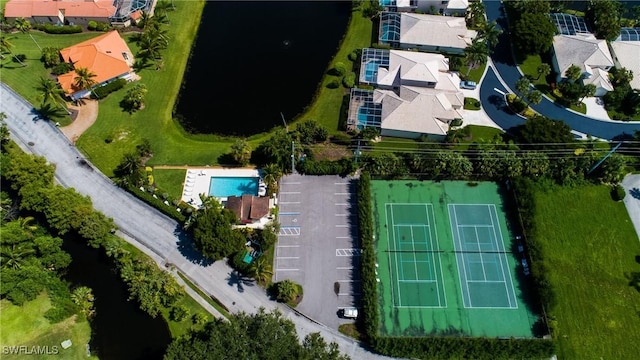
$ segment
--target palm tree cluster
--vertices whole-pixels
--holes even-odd
[[[144,31],[136,37],[136,41],[140,49],[137,55],[139,61],[136,66],[143,68],[153,63],[158,71],[162,66],[163,60],[162,53],[168,46],[168,39],[167,30],[162,27],[169,23],[168,11],[173,9],[173,5],[167,1],[161,1],[156,5],[154,15],[152,16],[144,11],[138,25]]]

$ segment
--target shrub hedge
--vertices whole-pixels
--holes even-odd
[[[155,208],[164,214],[176,220],[181,224],[185,223],[186,219],[185,215],[177,211],[175,206],[171,205],[167,205],[159,198],[154,198],[152,194],[151,194],[146,191],[142,191],[138,188],[131,186],[126,187],[128,192],[142,200],[149,205]],[[188,207],[190,206],[185,204],[184,206]],[[181,204],[181,210],[183,209]]]
[[[620,185],[618,184],[613,187],[612,192],[611,194],[613,199],[616,201],[620,201],[624,199],[626,195],[625,189]]]
[[[356,167],[351,158],[343,158],[337,161],[324,160],[318,161],[308,158],[304,161],[298,163],[297,169],[300,173],[308,175],[340,175],[345,176],[355,171]]]
[[[357,199],[360,242],[360,246],[362,250],[361,261],[361,270],[363,298],[362,297],[364,331],[372,344],[377,343],[376,339],[377,337],[379,320],[378,303],[377,286],[375,270],[375,251],[373,241],[373,219],[371,207],[370,186],[371,177],[368,172],[363,172],[359,179],[357,189]]]
[[[109,94],[118,90],[122,88],[127,84],[127,80],[120,78],[100,87],[94,89],[91,95],[92,98],[96,99],[100,99],[104,98]]]
[[[78,25],[68,25],[60,26],[49,24],[38,26],[39,29],[44,31],[50,34],[67,34],[80,33],[83,31],[82,26]]]

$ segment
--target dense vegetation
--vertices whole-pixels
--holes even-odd
[[[230,359],[234,358],[245,359],[308,359],[343,360],[350,359],[345,355],[340,354],[336,343],[327,344],[323,338],[317,333],[308,334],[300,344],[293,322],[284,318],[278,311],[267,313],[262,308],[257,314],[249,315],[242,313],[235,314],[227,321],[218,320],[208,323],[203,330],[192,332],[186,336],[175,340],[169,347],[165,356],[165,360],[189,359]]]

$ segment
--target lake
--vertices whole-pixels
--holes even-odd
[[[351,1],[301,1],[263,2],[235,1],[226,2],[210,1],[205,6],[199,31],[174,113],[188,132],[246,136],[266,131],[283,123],[280,113],[289,121],[301,112],[311,101],[332,57],[334,56],[347,27],[351,9]]]

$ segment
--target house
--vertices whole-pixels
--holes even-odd
[[[464,96],[459,87],[460,79],[456,73],[449,72],[448,60],[445,55],[395,50],[364,49],[362,55],[360,83],[377,86],[376,90],[353,89],[349,109],[348,124],[351,129],[361,129],[368,126],[379,128],[383,136],[410,138],[417,138],[425,135],[434,139],[443,139],[455,119],[462,119],[462,109],[464,105]]]
[[[614,89],[608,77],[608,70],[615,65],[608,47],[606,40],[596,39],[594,35],[590,34],[577,34],[573,35],[560,35],[554,36],[552,51],[552,64],[554,69],[557,74],[557,82],[565,77],[566,70],[572,65],[578,66],[582,71],[582,80],[583,84],[592,84],[596,85],[596,92],[595,96],[601,96]]]
[[[614,61],[616,67],[629,70],[634,74],[633,79],[630,83],[631,87],[634,89],[640,90],[640,29],[634,28],[623,28],[621,31],[621,36],[610,44]]]
[[[234,212],[234,213],[242,224],[248,224],[256,222],[270,214],[269,205],[269,197],[259,197],[247,194],[240,196],[229,196],[226,201],[225,208],[229,209]]]
[[[471,44],[473,40],[477,35],[476,31],[467,29],[464,18],[433,15],[428,15],[409,13],[403,13],[383,12],[380,17],[379,34],[379,42],[400,49],[415,49],[430,52],[441,52],[451,54],[462,54],[467,46]]]
[[[152,12],[153,0],[9,0],[5,7],[5,17],[10,23],[18,18],[24,18],[33,23],[40,24],[68,25],[70,24],[86,26],[89,21],[109,23],[113,25],[128,26],[131,20],[131,15],[138,11]]]
[[[96,82],[97,87],[119,78],[123,78],[131,80],[136,76],[132,69],[134,59],[130,49],[125,42],[120,36],[117,31],[111,31],[95,38],[88,40],[67,48],[62,49],[60,52],[63,61],[71,63],[75,69],[80,68],[86,68],[96,76],[92,79]],[[74,100],[80,99],[89,95],[90,91],[75,88],[74,83],[77,76],[74,70],[58,76],[58,81],[67,96]]]
[[[381,6],[389,11],[408,12],[416,12],[414,11],[436,13],[446,15],[464,15],[468,6],[468,0],[379,0]]]

